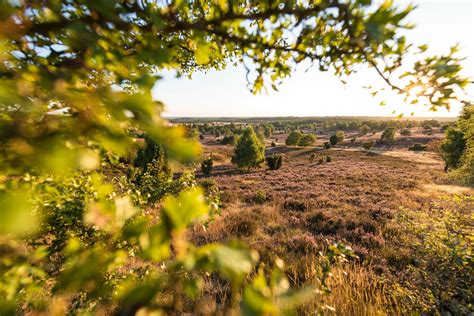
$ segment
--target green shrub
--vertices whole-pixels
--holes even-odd
[[[298,143],[299,146],[309,146],[314,144],[316,140],[316,136],[312,134],[306,134],[302,136]]]
[[[395,139],[395,128],[393,127],[387,127],[383,132],[381,136],[381,141],[388,143],[390,143],[394,141]]]
[[[364,143],[363,141],[362,147],[367,150],[371,149],[374,145],[374,141],[365,141]]]
[[[164,162],[164,153],[163,148],[150,138],[146,135],[144,138],[144,146],[139,149],[133,161],[134,167],[138,167],[145,171],[150,163],[154,160],[159,160],[160,162]]]
[[[327,163],[332,162],[332,157],[330,156],[326,156],[326,161]]]
[[[280,154],[276,155],[273,155],[266,158],[266,161],[268,166],[270,170],[276,170],[280,169],[283,163],[283,156]]]
[[[162,148],[148,139],[145,147],[139,151],[134,162],[135,167],[131,168],[129,172],[129,180],[132,190],[135,194],[132,195],[139,204],[142,205],[156,202],[168,192],[172,177],[172,173],[169,167]]]
[[[226,145],[234,145],[236,141],[236,137],[233,135],[227,135],[223,137],[221,141],[221,144]]]
[[[405,136],[409,136],[411,135],[411,131],[407,129],[403,129],[400,131],[400,135]]]
[[[272,124],[266,124],[263,126],[264,132],[265,133],[263,133],[266,138],[270,138],[273,134],[274,130],[274,128]]]
[[[174,195],[176,195],[182,192],[193,188],[197,186],[197,183],[194,170],[193,169],[189,169],[182,172],[182,173],[177,179],[170,181],[169,187],[167,193]]]
[[[419,144],[421,143],[416,143],[414,144],[408,148],[409,150],[414,151],[423,151],[427,150],[428,146],[429,145]]]
[[[359,129],[359,131],[362,132],[360,133],[364,135],[371,131],[371,128],[367,125],[362,125]]]
[[[474,105],[470,103],[466,102],[462,112],[456,124],[457,128],[452,127],[447,129],[446,133],[446,137],[443,143],[441,144],[440,149],[446,164],[446,168],[456,168],[454,174],[462,183],[473,186],[474,184]]]
[[[300,141],[303,136],[302,132],[297,130],[290,132],[290,133],[285,141],[285,144],[288,146],[294,146],[298,145]]]
[[[212,156],[202,161],[201,165],[201,169],[204,175],[208,176],[212,174],[211,173],[213,168],[213,160]]]
[[[441,153],[447,167],[450,168],[455,168],[459,166],[462,156],[466,147],[466,141],[464,137],[464,132],[459,129],[455,128],[448,128],[445,139],[440,146]]]
[[[324,142],[324,148],[326,149],[330,149],[332,146],[330,142]]]
[[[342,131],[337,131],[335,135],[336,135],[337,139],[337,143],[340,143],[344,141],[345,137],[345,133]]]
[[[332,135],[329,140],[331,146],[333,146],[337,144],[338,143],[338,139],[337,135]]]
[[[236,164],[240,168],[245,168],[249,169],[258,167],[265,159],[265,148],[258,138],[251,126],[245,128],[241,136],[240,136],[234,149],[234,154],[232,158],[232,163]]]

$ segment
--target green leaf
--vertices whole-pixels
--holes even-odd
[[[168,224],[170,229],[179,232],[181,232],[190,224],[199,219],[203,219],[208,212],[208,208],[204,198],[202,189],[196,187],[189,190],[181,192],[178,197],[168,196],[164,199],[162,211],[164,221]]]
[[[221,244],[210,244],[197,249],[191,253],[184,263],[188,269],[196,268],[208,271],[217,271],[224,277],[234,282],[241,283],[244,277],[251,272],[258,257],[256,253],[239,244],[219,245]]]
[[[213,47],[209,44],[205,43],[206,44],[199,44],[195,52],[196,63],[199,65],[203,65],[209,63],[211,60],[211,47]]]
[[[23,192],[4,192],[0,192],[0,235],[5,234],[22,235],[30,232],[36,228],[38,223],[38,220],[32,212],[32,207],[28,202],[28,195]]]

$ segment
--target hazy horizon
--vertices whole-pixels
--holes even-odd
[[[164,117],[281,117],[294,116],[298,117],[313,116],[360,116],[393,117],[400,113],[405,113],[405,118],[416,117],[457,117],[462,106],[456,105],[449,111],[442,109],[436,112],[430,112],[420,106],[408,106],[395,97],[381,94],[388,102],[384,107],[379,106],[380,98],[373,98],[363,86],[381,84],[381,79],[373,69],[364,68],[358,73],[350,77],[346,86],[330,72],[323,73],[315,68],[307,68],[308,64],[299,66],[290,78],[285,79],[278,92],[270,91],[254,95],[246,88],[245,70],[241,65],[228,67],[221,71],[212,70],[205,73],[195,73],[192,78],[176,78],[174,72],[159,73],[163,78],[156,83],[153,92],[154,98],[165,103]],[[471,1],[462,0],[452,1],[418,0],[413,3],[419,7],[406,19],[415,24],[416,28],[406,32],[408,41],[418,44],[427,43],[430,47],[429,53],[438,54],[446,53],[453,44],[460,43],[460,55],[466,57],[463,74],[471,78],[474,78],[473,55],[474,30],[473,23],[473,5]],[[469,99],[473,96],[473,84],[468,89]],[[409,1],[400,1],[401,5],[406,5]],[[414,111],[414,116],[409,115]]]
[[[330,115],[320,116],[316,115],[300,116],[295,115],[277,116],[220,116],[171,116],[164,114],[166,115],[161,116],[166,119],[207,119],[205,118],[213,119],[217,119],[221,118],[226,119],[244,119],[263,118],[268,119],[291,118],[370,118],[377,119],[381,118],[394,119],[408,120],[412,119],[416,120],[429,119],[450,119],[454,120],[458,117],[454,116],[405,116],[401,117],[388,116],[366,115]]]

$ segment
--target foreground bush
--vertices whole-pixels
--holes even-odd
[[[266,161],[268,166],[270,170],[276,170],[280,169],[283,163],[283,156],[280,154],[276,155],[273,155],[266,158]]]

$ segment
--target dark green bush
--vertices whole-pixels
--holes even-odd
[[[251,126],[245,128],[242,134],[239,138],[234,149],[234,154],[232,158],[232,163],[236,164],[240,168],[247,168],[247,170],[258,167],[265,159],[265,147],[258,138]]]
[[[301,131],[296,130],[291,132],[290,133],[285,141],[285,144],[288,146],[294,146],[298,145],[303,135]]]
[[[133,195],[139,204],[153,203],[157,201],[167,193],[172,177],[172,172],[168,165],[163,148],[147,137],[145,137],[145,146],[138,151],[135,159],[134,160],[134,166],[129,172],[129,181],[133,192],[137,192],[138,194]]]
[[[141,205],[149,203],[155,203],[168,192],[170,183],[172,179],[172,172],[163,156],[160,158],[156,158],[147,164],[145,168],[131,168],[129,180],[135,192],[138,192],[137,201]]]
[[[139,149],[133,162],[134,167],[138,167],[145,171],[146,171],[148,166],[152,161],[156,159],[160,160],[164,160],[164,155],[163,148],[150,138],[146,136],[144,138],[144,146]]]
[[[268,166],[270,170],[277,170],[281,168],[283,161],[283,156],[280,154],[276,155],[273,155],[266,158],[266,161]]]
[[[225,136],[224,136],[221,142],[221,144],[226,145],[234,145],[236,141],[236,139],[234,135],[227,135]]]
[[[332,135],[329,140],[330,144],[333,146],[337,144],[338,143],[338,139],[337,135]]]
[[[202,161],[201,165],[201,169],[204,175],[208,176],[211,175],[213,167],[213,160],[212,156]]]
[[[460,160],[463,154],[466,147],[466,141],[464,137],[464,132],[459,129],[455,128],[449,128],[446,132],[446,137],[442,144],[440,145],[440,149],[444,160],[448,168],[456,168],[460,164]]]
[[[330,149],[332,146],[330,142],[324,142],[324,145],[325,149]]]
[[[383,132],[381,136],[381,141],[388,143],[393,142],[395,139],[395,128],[393,127],[387,127]]]
[[[367,141],[363,142],[362,146],[363,148],[368,150],[372,148],[374,145],[374,141]]]
[[[332,157],[330,156],[326,156],[326,161],[327,163],[332,162]]]
[[[367,125],[362,125],[359,129],[361,133],[365,135],[366,134],[371,130],[369,126]]]
[[[302,136],[298,143],[299,146],[309,146],[314,144],[316,140],[316,136],[312,134],[306,134]]]

